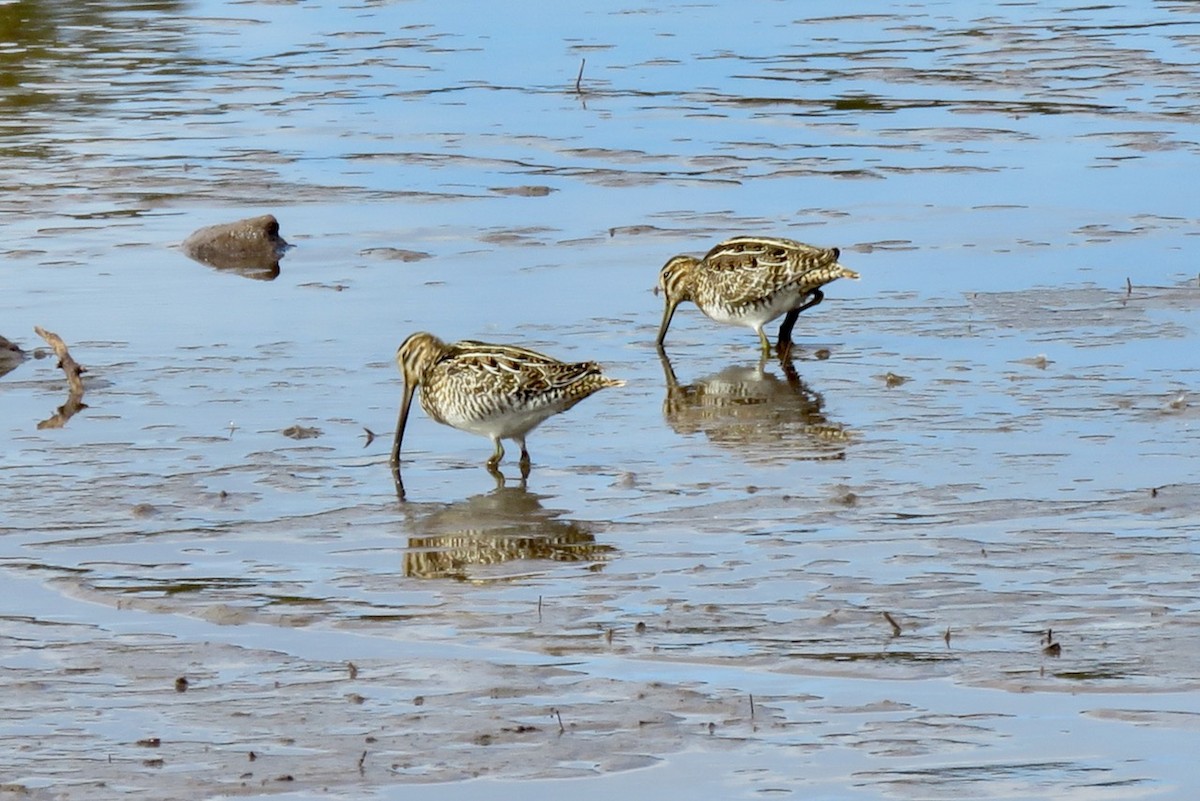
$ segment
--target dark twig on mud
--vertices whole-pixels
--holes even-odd
[[[581,85],[581,80],[586,62],[586,58],[582,58],[575,86],[575,94],[582,94]]]
[[[553,711],[557,718],[558,724],[559,724],[560,734],[565,733],[565,728],[562,721],[561,714],[558,709],[554,709]]]
[[[893,637],[901,636],[902,630],[900,626],[889,612],[883,611],[883,616],[890,625],[893,632]]]
[[[70,354],[65,343],[58,334],[46,330],[36,325],[34,331],[49,344],[59,359],[58,366],[63,369],[68,381],[71,393],[82,397],[84,389],[80,375],[87,370],[78,364]]]
[[[82,402],[84,388],[80,375],[87,370],[79,365],[70,354],[64,341],[57,334],[35,326],[34,331],[49,344],[58,358],[58,365],[64,372],[68,380],[69,392],[67,401],[49,418],[38,423],[38,430],[47,429],[62,428],[71,417],[79,411],[88,407]]]
[[[749,696],[750,712],[750,717],[752,721],[755,716],[755,708],[753,695],[752,692]]]

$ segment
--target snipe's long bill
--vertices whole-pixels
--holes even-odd
[[[521,448],[520,465],[526,474],[530,463],[525,436],[549,417],[567,410],[601,389],[624,385],[624,381],[605,377],[596,362],[567,363],[525,348],[472,341],[446,343],[431,334],[420,331],[409,336],[400,346],[395,357],[405,383],[391,458],[392,470],[398,471],[405,428],[414,393],[419,385],[421,405],[433,421],[490,438],[495,448],[486,465],[494,471],[505,453],[500,440],[514,440]]]
[[[824,296],[821,287],[839,278],[859,279],[859,273],[838,263],[840,252],[837,248],[819,248],[788,239],[742,236],[728,239],[715,246],[701,259],[686,255],[673,256],[660,271],[659,288],[664,293],[665,307],[656,344],[661,348],[676,309],[684,301],[694,302],[706,316],[719,323],[751,327],[758,334],[764,355],[770,354],[770,344],[763,329],[764,325],[786,314],[779,331],[778,346],[782,353],[790,347],[792,329],[800,313],[822,302]]]

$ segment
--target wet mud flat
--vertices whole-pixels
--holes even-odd
[[[1190,320],[1189,286],[1142,290],[1134,312],[1127,290],[1044,290],[1040,306],[1013,313],[1008,293],[978,294],[905,310],[905,296],[855,300],[788,364],[758,364],[736,340],[717,347],[733,364],[713,371],[703,322],[690,318],[675,358],[663,365],[647,344],[615,362],[631,386],[593,416],[572,415],[539,431],[533,475],[497,484],[480,466],[487,444],[416,418],[403,503],[392,494],[385,437],[364,448],[361,427],[391,416],[386,404],[356,420],[317,415],[301,422],[324,433],[296,441],[277,428],[259,363],[304,350],[282,343],[265,355],[233,358],[216,371],[180,373],[197,396],[215,396],[236,377],[243,396],[220,406],[269,409],[252,424],[196,439],[187,426],[156,424],[150,446],[139,409],[175,391],[151,366],[111,364],[93,399],[133,441],[91,444],[52,482],[41,467],[46,489],[14,506],[17,525],[6,527],[5,680],[12,699],[5,738],[11,792],[34,797],[337,794],[403,798],[460,791],[505,794],[513,781],[559,779],[596,796],[628,780],[669,787],[702,776],[738,795],[852,787],[871,797],[951,795],[985,784],[994,797],[1027,797],[1046,787],[1105,795],[1176,793],[1180,780],[1160,764],[1200,722],[1196,688],[1195,483],[1156,483],[1188,460],[1194,408],[1172,391],[1147,394],[1133,376],[1100,369],[1121,352]],[[330,381],[396,400],[395,378],[382,365],[354,374],[310,363],[289,378],[289,392],[313,398]],[[1112,471],[1086,448],[1134,450],[1164,468],[1129,463]],[[967,335],[992,345],[932,365],[932,353]],[[914,338],[896,352],[851,343],[861,327],[890,342]],[[638,439],[603,436],[614,420],[641,420]],[[1039,355],[1029,347],[1048,336],[1088,343]],[[1009,343],[989,326],[1020,331]],[[37,450],[68,450],[41,438]],[[55,514],[67,498],[89,499]]]
[[[168,3],[50,8],[3,57],[19,91],[5,92],[0,332],[30,353],[1,363],[0,797],[59,798],[610,796],[704,785],[714,796],[1175,798],[1190,792],[1200,683],[1197,441],[1197,209],[1187,175],[1196,157],[1196,10],[1178,2],[1140,9],[1018,5],[960,20],[921,5],[801,19],[787,7],[592,7],[554,24],[553,45],[527,38],[547,22],[518,4],[502,23],[465,19],[438,5]],[[401,501],[386,464],[401,388],[392,355],[404,335],[423,329],[597,360],[628,384],[546,424],[532,435],[533,474],[497,482],[481,467],[489,446],[414,415],[406,441]],[[739,232],[785,235],[839,248],[862,282],[840,282],[798,323],[794,359],[759,361],[754,336],[680,309],[663,360],[652,346],[662,302],[650,290],[664,260]],[[270,259],[232,267],[189,261],[181,244],[201,227],[269,213]],[[86,369],[82,406],[35,337],[34,325],[60,333]]]

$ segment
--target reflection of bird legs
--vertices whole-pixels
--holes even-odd
[[[506,488],[507,479],[501,471],[494,466],[489,464],[488,471],[496,483],[496,490],[500,490]],[[527,480],[530,472],[528,459],[523,459],[520,463],[520,479],[518,487],[521,491],[527,490]]]
[[[800,313],[821,303],[824,298],[824,293],[819,289],[814,289],[808,293],[806,302],[787,312],[778,332],[777,350],[780,356],[785,358],[790,355],[792,344],[791,333]]]
[[[807,388],[803,381],[801,380],[791,357],[790,348],[787,352],[780,355],[780,364],[789,387],[796,392]]]
[[[526,446],[526,441],[524,435],[513,438],[520,447],[519,465],[523,479],[528,477],[531,466],[531,459]],[[498,466],[505,453],[500,437],[493,437],[494,447],[494,454],[485,464],[488,471],[494,476],[498,474]]]

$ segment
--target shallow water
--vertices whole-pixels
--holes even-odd
[[[1134,8],[996,4],[964,15],[951,7],[871,2],[852,15],[803,16],[789,4],[635,7],[606,2],[547,18],[540,4],[509,4],[502,20],[435,3],[221,3],[17,4],[1,7],[0,166],[0,333],[34,351],[36,324],[61,334],[87,369],[85,407],[58,428],[40,427],[68,398],[53,358],[28,358],[2,376],[5,498],[0,519],[1,792],[46,797],[277,795],[406,798],[520,794],[597,796],[704,781],[725,797],[799,794],[845,798],[1181,798],[1191,786],[1200,679],[1196,363],[1199,211],[1188,175],[1200,150],[1200,12],[1189,2]],[[595,396],[532,434],[533,475],[522,483],[510,458],[501,486],[481,467],[491,446],[414,414],[406,434],[401,503],[386,463],[401,388],[393,350],[409,332],[426,329],[445,337],[517,342],[564,358],[597,359],[628,385]],[[753,333],[715,326],[688,305],[674,318],[664,364],[652,347],[662,303],[651,291],[663,261],[735,233],[773,233],[838,247],[863,280],[830,285],[825,303],[801,316],[794,361],[759,364]],[[177,245],[198,227],[272,212],[293,248],[271,281],[190,262]]]

